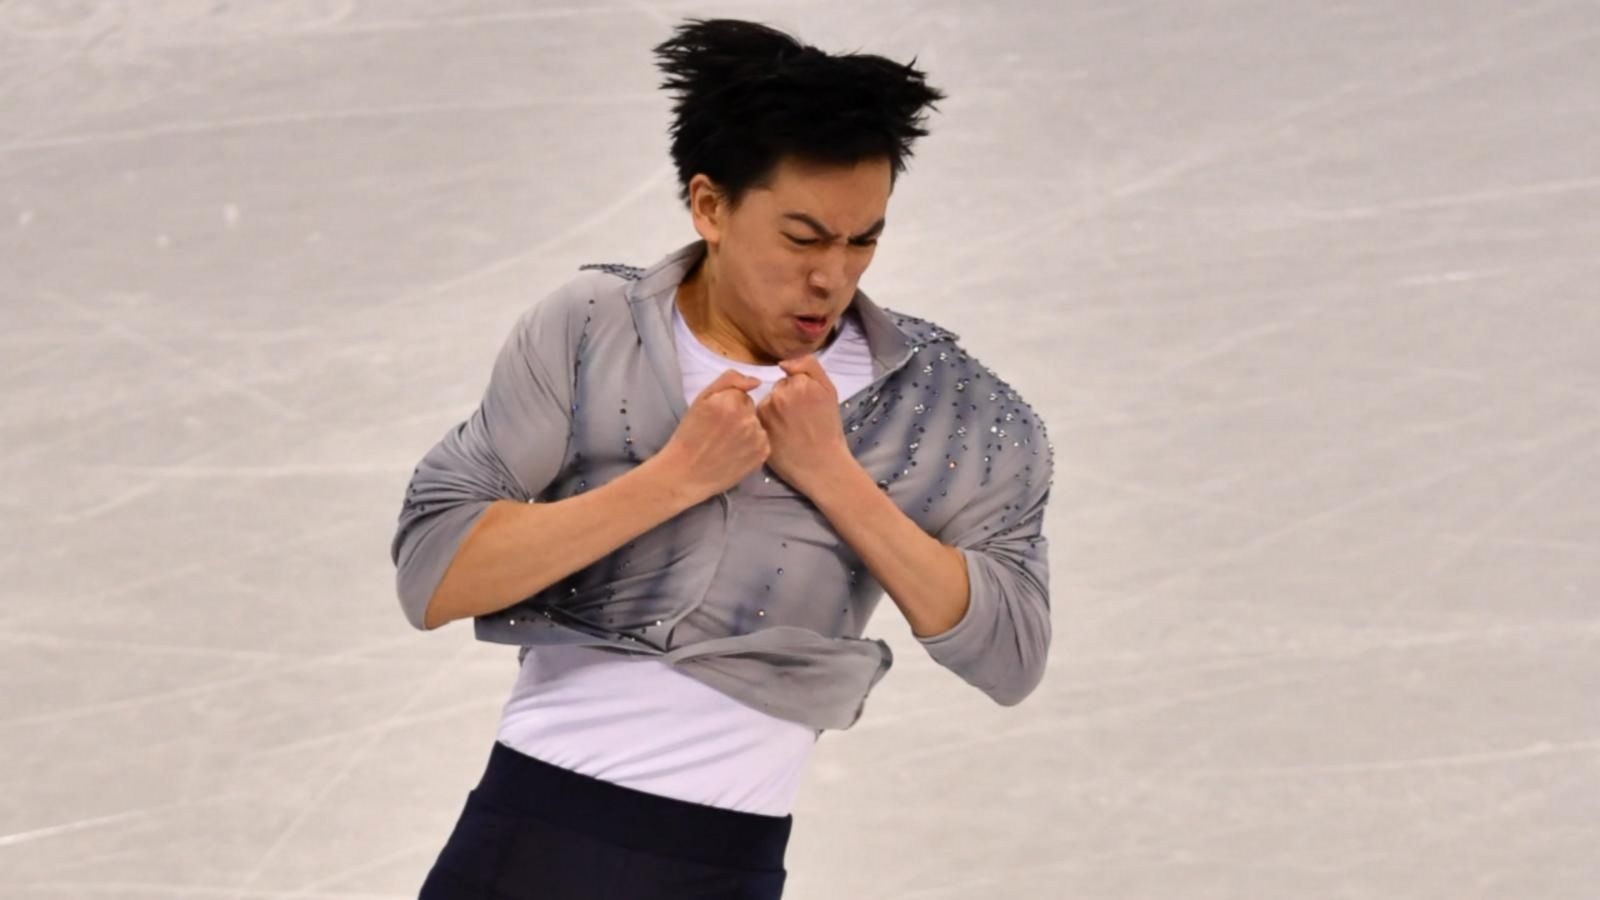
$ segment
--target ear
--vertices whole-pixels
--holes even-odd
[[[689,206],[694,228],[707,244],[714,247],[720,243],[726,212],[725,196],[721,190],[709,177],[701,173],[693,176],[688,184]]]

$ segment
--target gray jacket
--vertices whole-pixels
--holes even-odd
[[[474,618],[477,639],[518,645],[583,644],[654,656],[749,706],[818,729],[847,729],[860,717],[867,695],[893,663],[888,644],[861,635],[884,590],[811,501],[762,466],[729,490],[705,500],[562,581],[499,612]],[[424,610],[452,557],[483,511],[496,499],[549,503],[598,487],[662,449],[686,410],[670,318],[677,286],[706,247],[696,240],[646,270],[611,265],[591,268],[521,314],[497,356],[480,406],[425,453],[406,490],[392,544],[400,603],[410,623],[421,629]],[[931,535],[963,552],[969,570],[970,602],[963,620],[942,634],[917,639],[935,660],[1003,705],[1019,703],[1042,678],[1050,640],[1047,545],[1042,528],[1052,475],[1052,452],[1042,420],[1012,388],[959,347],[958,336],[927,321],[880,307],[859,291],[852,302],[874,359],[874,382],[841,403],[843,426],[853,455],[906,514]]]

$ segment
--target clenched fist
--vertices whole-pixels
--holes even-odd
[[[695,399],[660,453],[669,463],[678,477],[697,502],[729,489],[768,460],[770,442],[756,414],[755,405],[748,392],[761,384],[760,380],[729,369],[704,389]]]
[[[757,406],[755,412],[772,445],[766,464],[795,490],[811,496],[815,487],[854,462],[843,432],[837,390],[813,353],[796,359],[780,361],[780,365],[787,374]]]

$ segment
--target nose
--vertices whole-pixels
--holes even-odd
[[[809,277],[809,284],[821,293],[831,294],[839,290],[845,282],[847,277],[846,272],[847,254],[844,248],[835,246],[828,249],[817,259]]]

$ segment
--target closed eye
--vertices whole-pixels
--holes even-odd
[[[786,234],[784,236],[793,243],[800,246],[811,246],[817,244],[819,240],[812,238],[800,238]],[[877,244],[877,238],[866,239],[852,240],[849,242],[852,246],[861,247],[868,247]]]

